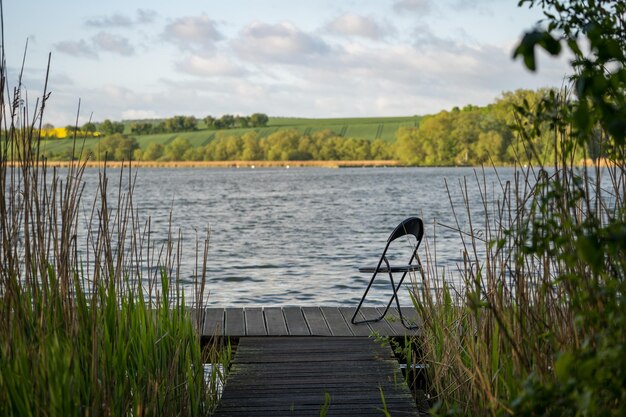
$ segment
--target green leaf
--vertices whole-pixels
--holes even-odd
[[[555,364],[555,373],[557,377],[560,381],[564,382],[568,379],[570,374],[570,370],[573,365],[574,361],[574,355],[570,352],[563,352],[559,357]]]
[[[561,46],[560,42],[547,32],[543,32],[543,36],[539,45],[550,54],[553,56],[559,55],[561,51]]]
[[[524,62],[524,64],[528,69],[532,71],[536,71],[535,54],[534,48],[538,41],[538,31],[533,31],[525,34],[520,43],[515,50],[513,56],[514,59],[521,55]]]
[[[532,71],[536,71],[536,66],[535,47],[538,45],[551,55],[556,56],[561,52],[561,43],[546,31],[536,29],[526,33],[518,46],[514,51],[513,58],[521,56],[527,68]]]

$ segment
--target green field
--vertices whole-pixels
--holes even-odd
[[[381,139],[388,142],[395,140],[395,134],[399,127],[406,126],[418,126],[422,116],[407,116],[403,117],[352,118],[330,118],[318,119],[296,118],[285,118],[277,117],[271,118],[267,126],[282,129],[296,129],[307,134],[321,130],[330,129],[341,136],[367,140]]]
[[[270,117],[268,127],[258,128],[245,128],[216,130],[204,128],[204,123],[199,123],[200,129],[196,131],[142,135],[134,135],[141,149],[145,149],[150,143],[168,144],[178,137],[187,138],[193,146],[203,146],[213,140],[217,134],[242,136],[245,132],[255,131],[264,137],[280,130],[295,129],[307,136],[315,132],[329,129],[341,136],[369,140],[381,139],[387,142],[394,142],[396,131],[402,126],[418,126],[423,116],[407,116],[402,117],[343,118],[302,118]],[[48,154],[58,154],[69,151],[73,145],[73,141],[66,139],[52,139],[42,141],[42,150]],[[98,138],[84,138],[84,148],[93,148],[99,140]],[[79,138],[78,146],[82,146],[83,138]],[[126,133],[130,135],[128,127]]]

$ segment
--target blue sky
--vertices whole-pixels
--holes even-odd
[[[539,10],[518,9],[516,0],[427,0],[207,1],[192,0],[162,1],[13,0],[4,3],[5,41],[10,84],[15,85],[26,39],[29,43],[23,79],[31,102],[41,93],[48,53],[52,53],[49,88],[52,92],[44,121],[60,126],[74,122],[81,98],[80,125],[91,116],[94,120],[168,117],[179,114],[199,116],[263,112],[273,116],[336,117],[385,116],[424,114],[467,104],[484,105],[494,100],[502,91],[560,85],[567,70],[565,59],[542,58],[536,75],[524,70],[520,61],[511,60],[512,49],[522,34],[542,18]]]

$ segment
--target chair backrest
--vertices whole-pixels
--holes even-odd
[[[401,222],[392,232],[388,239],[388,244],[400,237],[409,234],[415,236],[418,242],[418,246],[423,236],[424,230],[423,223],[421,219],[417,217],[410,217]]]

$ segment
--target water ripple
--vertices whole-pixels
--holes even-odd
[[[366,169],[267,169],[247,170],[225,169],[139,169],[134,200],[141,220],[152,219],[151,241],[161,244],[166,239],[171,210],[174,227],[180,228],[183,236],[182,284],[192,291],[195,268],[195,238],[203,239],[206,227],[211,230],[207,277],[208,303],[214,305],[351,305],[358,301],[370,277],[357,272],[357,266],[376,262],[391,230],[404,218],[417,215],[424,219],[427,237],[431,240],[436,230],[438,262],[452,270],[462,261],[460,241],[456,232],[432,226],[437,222],[456,226],[445,190],[444,179],[453,187],[467,176],[470,196],[478,200],[472,169],[423,168],[409,169],[386,168]],[[90,192],[95,191],[98,175],[97,170],[87,170],[85,202],[91,202]],[[380,302],[387,297],[388,282],[382,279],[372,293],[372,300]],[[480,222],[481,204],[474,204],[476,212],[473,220]],[[408,252],[405,241],[396,250],[407,256]],[[459,218],[461,228],[467,228],[467,218]],[[512,169],[500,171],[501,176],[512,175]],[[491,174],[486,181],[495,185],[496,177]],[[409,303],[408,295],[403,290],[402,301]]]

